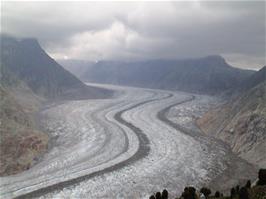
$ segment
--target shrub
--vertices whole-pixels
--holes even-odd
[[[257,185],[266,185],[266,169],[260,169],[258,175],[259,181],[258,179]]]
[[[242,187],[239,191],[239,198],[242,199],[249,199],[249,195],[248,191],[246,187]]]
[[[266,186],[257,186],[253,187],[250,189],[249,194],[250,194],[249,197],[253,199],[265,199],[266,197]]]
[[[148,198],[150,199],[156,199],[154,195],[153,195]]]
[[[236,196],[236,192],[235,188],[231,188],[230,195],[230,197],[231,199],[235,197]]]
[[[165,188],[162,192],[162,197],[160,198],[164,199],[168,199],[168,192]]]
[[[206,198],[211,194],[211,190],[205,187],[201,188],[200,192],[203,193]]]
[[[195,193],[196,189],[193,187],[185,187],[183,194],[182,192],[182,197],[185,199],[195,199]]]
[[[246,188],[250,189],[251,187],[251,182],[252,181],[248,180],[245,186]]]
[[[221,194],[219,193],[221,192],[217,191],[215,193],[215,198],[219,198]]]
[[[239,194],[240,186],[238,184],[235,189],[236,190],[236,194]]]
[[[161,194],[162,193],[158,192],[155,194],[155,198],[158,199],[162,199]]]

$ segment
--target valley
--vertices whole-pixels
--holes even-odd
[[[217,103],[217,98],[204,95],[198,95],[175,91],[169,91],[91,84],[91,86],[114,90],[113,98],[106,99],[93,99],[70,101],[58,104],[51,104],[40,112],[40,119],[42,128],[49,133],[50,145],[47,152],[41,161],[30,169],[16,175],[1,178],[0,193],[1,198],[12,198],[16,197],[23,198],[37,197],[44,198],[60,198],[64,197],[79,198],[146,198],[148,194],[167,186],[170,195],[180,194],[184,186],[193,184],[197,187],[210,184],[213,188],[225,190],[244,179],[256,177],[256,168],[233,154],[227,144],[203,134],[194,124],[194,119],[206,111],[211,104]]]
[[[0,199],[186,199],[266,199],[266,96],[265,1],[205,1],[201,0],[154,2],[138,1],[123,2],[109,1],[63,1],[29,1],[19,2],[6,0],[1,2],[0,58]]]

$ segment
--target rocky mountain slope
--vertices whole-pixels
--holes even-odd
[[[250,89],[256,86],[261,83],[266,81],[266,66],[265,66],[257,72],[253,74],[248,78],[245,81],[241,82],[240,86],[239,87],[240,90],[243,91]]]
[[[98,62],[93,65],[89,66],[87,71],[82,76],[83,81],[105,83],[143,87],[175,90],[180,90],[192,92],[217,93],[233,87],[237,85],[252,74],[253,74],[253,71],[243,70],[231,67],[221,56],[209,56],[204,58],[180,60],[159,60],[125,63],[127,62],[102,61]]]
[[[15,174],[31,167],[42,153],[46,151],[48,140],[48,136],[44,133],[38,130],[35,125],[32,114],[36,107],[34,105],[28,106],[24,104],[23,105],[19,104],[14,95],[6,89],[0,85],[0,116],[0,126],[1,124],[0,133],[0,176]]]
[[[35,115],[38,111],[44,102],[49,101],[60,100],[92,98],[104,98],[111,95],[111,91],[85,85],[80,80],[63,68],[49,56],[46,53],[35,39],[25,39],[19,40],[9,36],[1,35],[0,82],[0,149],[0,176],[15,174],[31,167],[37,161],[40,156],[47,149],[48,135],[40,131],[34,119]]]
[[[67,70],[79,78],[81,78],[86,71],[90,69],[95,63],[96,62],[92,62],[83,60],[64,59],[55,60]]]
[[[265,67],[252,76],[241,85],[242,92],[239,96],[231,98],[227,103],[208,112],[201,118],[197,122],[201,129],[208,134],[219,138],[228,143],[232,148],[232,150],[248,161],[261,167],[265,167],[266,163],[265,153],[266,143],[266,84]],[[248,89],[244,91],[243,87]]]
[[[110,93],[109,91],[87,86],[72,74],[66,70],[50,57],[46,53],[41,47],[36,39],[25,39],[19,40],[5,35],[1,35],[1,72],[2,76],[1,83],[6,83],[7,77],[13,76],[11,80],[18,79],[25,83],[34,93],[47,98],[76,98],[80,97],[89,98],[100,98],[108,96]]]

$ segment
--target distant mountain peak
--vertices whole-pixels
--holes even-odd
[[[36,48],[40,48],[41,50],[41,47],[37,39],[33,38],[22,38],[18,39],[13,37],[9,35],[3,34],[0,35],[1,45],[3,45],[3,47],[9,47],[5,45],[11,45],[9,44],[16,45],[23,45],[23,47],[28,46],[26,47]]]
[[[230,66],[222,56],[218,55],[210,55],[208,56],[204,57],[206,58],[202,58],[208,62],[215,64],[217,64],[217,66],[228,66],[226,67]]]
[[[254,73],[251,71],[247,71],[232,67],[226,63],[225,59],[218,55],[214,55],[205,57],[176,60],[157,60],[134,62],[129,63],[123,62],[99,62],[87,68],[81,77],[86,81],[100,83],[106,83],[142,87],[175,90],[180,90],[192,92],[215,94],[237,86],[242,81]]]
[[[22,45],[26,45],[30,47],[34,47],[41,48],[41,47],[37,39],[31,38],[23,38],[25,39],[18,40]]]
[[[16,80],[23,82],[37,95],[48,98],[63,98],[76,99],[98,97],[102,96],[104,97],[112,93],[105,90],[87,86],[76,77],[63,68],[44,51],[37,40],[32,38],[19,39],[6,35],[0,35],[1,40],[0,75],[0,83],[9,86],[13,85],[12,83]],[[96,96],[91,96],[92,94]]]
[[[265,73],[266,69],[266,66],[264,66],[258,71],[264,71]]]
[[[255,87],[263,82],[266,82],[266,66],[265,66],[258,71],[253,74],[248,78],[243,81],[241,85],[240,90],[247,90]]]
[[[220,60],[226,60],[220,55],[209,55],[205,57],[209,59]]]

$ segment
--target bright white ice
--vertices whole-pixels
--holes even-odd
[[[17,175],[1,178],[0,198],[10,198],[25,194],[42,188],[102,170],[127,160],[139,150],[140,141],[134,131],[114,118],[115,114],[126,109],[122,114],[122,118],[141,130],[148,137],[150,150],[147,156],[141,158],[111,172],[103,172],[67,187],[62,190],[57,190],[42,196],[44,198],[144,198],[157,191],[166,188],[170,192],[170,196],[181,192],[185,185],[192,185],[200,186],[207,183],[226,168],[224,162],[226,149],[220,144],[210,144],[208,139],[190,136],[175,129],[157,118],[157,113],[162,109],[191,97],[188,93],[124,87],[108,86],[117,91],[115,97],[111,99],[95,100],[71,101],[45,109],[42,113],[43,124],[49,132],[52,142],[50,149],[39,163],[27,171]],[[196,100],[175,106],[171,110],[168,115],[172,121],[193,129],[192,115],[199,115],[214,99],[207,96],[196,96]]]

